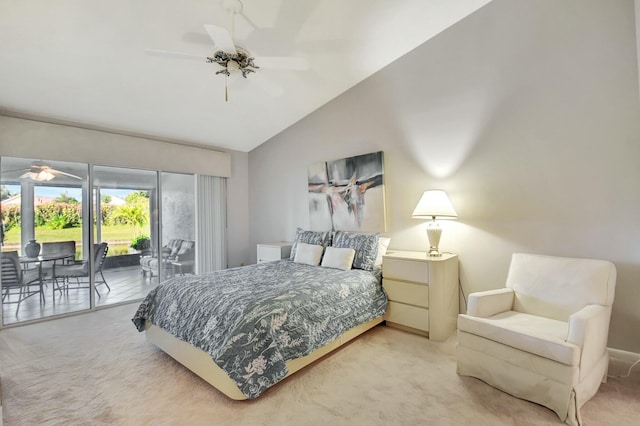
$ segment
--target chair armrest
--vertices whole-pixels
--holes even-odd
[[[581,371],[588,373],[593,365],[601,358],[607,347],[609,324],[611,313],[611,307],[600,305],[588,305],[570,316],[566,341],[582,348],[580,365]]]
[[[477,292],[469,294],[468,301],[467,315],[484,318],[490,317],[499,313],[511,310],[513,305],[514,295],[514,291],[510,288],[501,288],[503,289],[490,290],[481,292]]]

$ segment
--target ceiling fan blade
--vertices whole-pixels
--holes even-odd
[[[188,54],[190,53],[170,51],[153,49],[143,49],[146,54],[157,56],[178,58],[185,59],[198,60],[203,62],[207,60],[205,55]]]
[[[255,56],[254,59],[255,64],[261,68],[299,70],[303,71],[309,69],[309,64],[307,60],[303,58],[295,57],[271,57]]]
[[[53,169],[49,169],[50,172],[54,174],[58,174],[67,176],[75,179],[82,180],[82,178],[76,175],[75,175],[58,170]]]
[[[229,33],[225,28],[214,25],[204,24],[205,29],[215,44],[216,48],[228,54],[236,54],[236,49],[233,41]]]

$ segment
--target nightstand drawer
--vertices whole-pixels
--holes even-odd
[[[425,308],[429,306],[429,287],[426,285],[416,284],[383,278],[383,286],[390,300],[417,306],[425,307]]]
[[[417,329],[425,331],[429,331],[429,313],[428,309],[411,306],[399,303],[388,301],[387,311],[384,318],[387,321],[400,324]]]
[[[423,262],[410,260],[389,258],[388,257],[383,260],[383,277],[391,278],[409,281],[424,283],[428,282],[429,273],[428,269],[430,265],[426,262]]]

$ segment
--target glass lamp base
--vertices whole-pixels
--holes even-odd
[[[435,220],[428,224],[427,233],[429,241],[430,247],[428,254],[428,256],[433,257],[440,257],[441,253],[438,248],[442,232],[442,227],[441,229],[439,225]]]

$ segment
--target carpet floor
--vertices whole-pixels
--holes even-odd
[[[4,425],[297,425],[557,425],[562,424],[553,412],[541,406],[509,396],[476,379],[458,376],[455,371],[455,337],[440,343],[381,325],[364,334],[350,344],[279,383],[256,400],[239,402],[230,400],[146,341],[143,333],[138,333],[130,320],[138,305],[130,304],[67,318],[0,331],[0,371]],[[640,372],[635,370],[629,378],[613,378],[601,386],[599,393],[582,408],[585,425],[636,425],[640,407]]]

